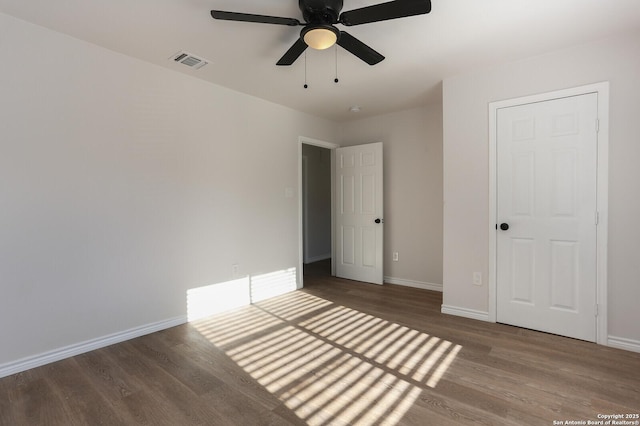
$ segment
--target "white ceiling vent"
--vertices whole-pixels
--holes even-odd
[[[170,59],[190,67],[194,69],[199,69],[207,65],[210,61],[194,55],[187,52],[178,52],[177,54],[173,55]]]

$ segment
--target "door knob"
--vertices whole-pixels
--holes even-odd
[[[373,221],[377,224],[378,224],[382,222],[383,221],[379,218],[377,218]]]
[[[509,225],[507,223],[504,223],[500,224],[500,229],[504,231],[508,230],[509,229]]]

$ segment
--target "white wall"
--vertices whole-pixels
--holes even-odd
[[[305,248],[305,263],[331,258],[331,217],[331,150],[313,145],[303,144],[302,153],[306,160],[306,184],[303,190],[305,192],[306,206],[303,206],[304,218],[306,231],[304,236]]]
[[[384,148],[384,217],[385,221],[384,244],[384,273],[386,281],[427,288],[441,288],[442,280],[442,106],[438,104],[359,120],[343,124],[340,139],[341,146],[347,146],[382,141]],[[392,261],[392,252],[399,252],[399,261]]]
[[[48,351],[152,323],[186,316],[186,290],[231,280],[233,262],[239,264],[239,275],[262,274],[296,267],[298,259],[297,197],[285,198],[285,188],[297,188],[298,136],[336,140],[336,124],[172,72],[0,14],[0,99],[0,366]]]
[[[488,222],[488,102],[557,90],[603,81],[610,81],[609,183],[608,314],[609,335],[640,342],[640,310],[637,305],[640,298],[640,228],[640,192],[637,188],[640,181],[640,119],[640,33],[636,32],[485,70],[480,70],[447,79],[443,82],[444,141],[444,305],[484,312],[488,310],[488,286],[477,287],[472,285],[472,272],[481,271],[486,278],[488,271]]]

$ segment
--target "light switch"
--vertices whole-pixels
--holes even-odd
[[[473,284],[477,286],[481,286],[482,284],[482,273],[480,272],[474,272],[473,275]]]
[[[293,198],[294,196],[294,189],[291,187],[286,187],[285,190],[285,198]]]

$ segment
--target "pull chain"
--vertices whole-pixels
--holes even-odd
[[[307,79],[307,54],[305,50],[304,63],[304,86],[302,86],[306,89],[308,88]]]
[[[338,83],[339,82],[338,75],[338,52],[337,43],[335,46],[335,76],[334,83]]]

